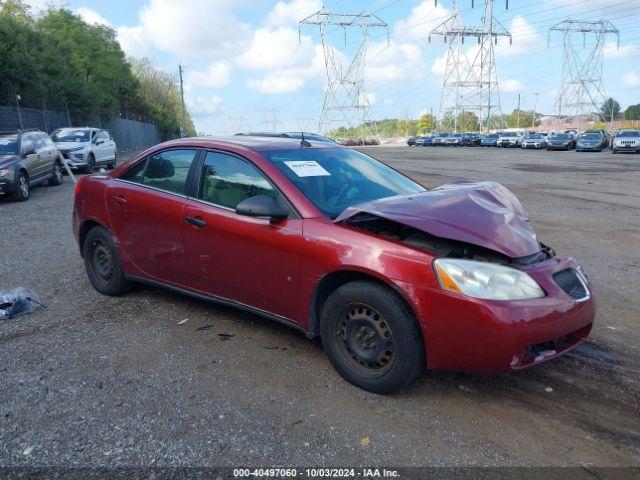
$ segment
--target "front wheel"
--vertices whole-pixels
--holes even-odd
[[[17,175],[16,182],[16,187],[14,197],[17,201],[25,201],[29,199],[30,195],[30,188],[28,175],[24,171],[20,171]]]
[[[343,285],[331,294],[322,309],[321,316],[321,338],[328,357],[334,367],[347,381],[365,390],[381,394],[391,393],[406,386],[416,379],[424,371],[426,364],[425,348],[420,328],[412,313],[398,295],[387,287],[368,281],[357,281]]]
[[[96,168],[95,158],[93,154],[92,153],[88,155],[87,160],[87,164],[85,168],[84,166],[84,172],[88,174],[92,174],[95,173],[95,166]]]
[[[83,254],[86,272],[92,284],[97,291],[105,295],[114,296],[125,293],[130,287],[130,283],[125,277],[117,250],[109,232],[102,227],[97,226],[90,230],[85,239],[83,246]]]

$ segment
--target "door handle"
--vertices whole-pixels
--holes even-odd
[[[190,217],[185,217],[185,221],[199,228],[205,227],[208,224],[205,220],[200,217]]]
[[[120,196],[114,196],[113,199],[115,203],[121,206],[122,206],[126,205],[127,201],[123,196],[119,195]]]

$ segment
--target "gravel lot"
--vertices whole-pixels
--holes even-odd
[[[326,360],[319,342],[257,316],[141,285],[119,299],[99,295],[89,284],[71,231],[72,185],[67,177],[63,186],[36,188],[26,204],[0,198],[0,290],[22,285],[36,291],[48,307],[31,315],[0,322],[0,466],[130,466],[417,465],[553,465],[640,466],[640,297],[640,155],[613,155],[609,153],[543,152],[498,149],[375,147],[362,149],[432,187],[461,177],[495,180],[512,189],[520,197],[542,241],[554,247],[560,256],[575,256],[598,287],[598,319],[590,340],[563,358],[517,374],[489,377],[447,373],[427,373],[411,388],[388,398],[367,393],[344,382]]]

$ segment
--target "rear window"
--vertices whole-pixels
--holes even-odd
[[[18,135],[16,134],[14,135],[10,135],[0,136],[0,155],[14,155],[18,153]]]

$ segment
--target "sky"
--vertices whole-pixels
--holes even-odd
[[[254,130],[295,130],[316,131],[326,88],[325,60],[318,26],[304,25],[299,31],[299,21],[323,8],[322,0],[27,0],[36,12],[47,4],[61,5],[82,16],[87,22],[105,24],[115,29],[119,42],[127,55],[148,58],[163,70],[176,72],[179,63],[184,66],[185,95],[188,109],[199,133],[225,134]],[[620,32],[619,47],[614,36],[607,37],[604,49],[603,81],[606,93],[617,99],[623,107],[640,102],[640,0],[508,0],[495,0],[494,17],[512,33],[512,43],[501,39],[496,47],[496,63],[502,111],[509,114],[516,106],[519,94],[522,109],[533,109],[536,96],[538,112],[554,114],[554,102],[561,86],[563,58],[563,37],[558,31],[549,37],[549,27],[569,18],[584,20],[610,20]],[[365,71],[365,90],[373,118],[416,118],[424,112],[438,112],[447,47],[441,37],[428,40],[429,32],[451,15],[453,0],[401,0],[325,0],[326,10],[344,13],[372,12],[388,24],[389,29],[373,28],[370,33]],[[359,36],[334,27],[328,34],[329,42],[342,58],[350,58],[359,42]],[[481,22],[485,1],[457,0],[463,23],[472,26]],[[589,51],[589,41],[585,48],[577,41],[581,56]],[[465,50],[472,51],[474,41],[468,41]]]

